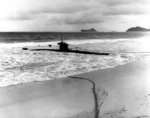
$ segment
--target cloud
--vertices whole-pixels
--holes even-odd
[[[44,13],[59,14],[57,13],[67,14],[76,13],[88,10],[89,9],[90,9],[89,3],[85,4],[87,3],[81,1],[77,2],[74,0],[45,0],[43,3],[43,0],[32,0],[32,5],[30,1],[30,4],[28,5],[29,7],[27,8],[27,12],[28,10],[29,12],[34,14],[35,12],[35,14]]]
[[[15,8],[16,14],[13,15],[15,16],[9,16],[11,17],[10,20],[29,20],[33,18],[33,16],[36,17],[39,15],[44,14],[53,16],[53,14],[59,15],[62,17],[61,15],[64,14],[63,18],[54,18],[56,17],[53,18],[57,20],[61,19],[60,20],[64,19],[64,21],[68,24],[75,24],[79,22],[79,24],[88,22],[92,22],[92,18],[94,23],[102,22],[101,21],[97,15],[103,16],[104,17],[108,15],[115,15],[113,16],[120,15],[124,15],[137,14],[135,15],[141,14],[148,13],[144,6],[145,6],[145,3],[149,0],[64,0],[50,0],[52,1],[46,0],[43,3],[43,0],[22,0],[22,2],[19,2],[19,0],[18,1],[18,3]],[[73,15],[75,16],[73,19]],[[99,12],[99,14],[96,13]],[[80,19],[81,21],[81,22],[79,21]]]
[[[0,20],[1,21],[26,21],[34,19],[35,18],[31,15],[27,14],[11,14],[13,15],[5,16],[1,17]]]
[[[14,21],[27,21],[35,18],[31,15],[29,14],[16,14],[5,18],[4,17],[5,20]]]
[[[141,7],[143,6],[135,6],[127,5],[129,6],[123,5],[119,5],[121,6],[111,7],[107,10],[102,13],[105,15],[114,15],[112,16],[121,15],[138,15],[150,13],[148,11],[150,10],[147,9],[146,11],[143,7],[145,6]]]
[[[64,24],[77,25],[102,23],[105,22],[109,22],[109,20],[110,20],[108,16],[112,16],[111,19],[119,20],[122,18],[119,16],[127,15],[125,16],[136,15],[147,14],[149,10],[147,9],[146,11],[144,10],[149,7],[147,7],[145,8],[145,4],[144,4],[147,0],[125,0],[86,0],[77,0],[71,3],[69,7],[68,6],[64,6],[64,8],[58,8],[61,12],[55,13],[60,15],[59,16],[52,18],[51,22],[52,21],[59,24]],[[79,6],[77,7],[73,7],[73,4],[77,5],[78,2]],[[59,14],[62,13],[61,15]],[[64,10],[61,10],[62,9]],[[76,10],[77,9],[79,10]],[[63,12],[64,11],[66,12]]]
[[[86,24],[92,24],[99,23],[104,21],[103,16],[97,11],[92,10],[90,11],[84,12],[76,14],[69,15],[65,16],[64,21],[65,24],[79,24],[77,25]]]
[[[139,4],[137,5],[142,4],[150,3],[149,2],[149,0],[102,0],[102,3],[108,6],[114,6],[127,5],[134,5],[132,6]]]
[[[81,5],[73,4],[75,5],[68,4],[68,5],[56,7],[52,7],[42,8],[38,10],[34,10],[30,13],[37,14],[45,13],[54,14],[61,14],[59,13],[64,14],[69,14],[76,13],[88,10],[89,8],[87,6],[80,4]]]
[[[120,15],[134,15],[149,14],[150,12],[150,7],[149,9],[150,2],[147,0],[106,0],[108,1],[104,0],[102,2],[105,6],[106,4],[107,9],[102,13],[105,15],[115,15],[113,16]]]
[[[57,14],[53,15],[55,14],[51,15],[50,14],[48,19],[49,21],[50,22],[54,24],[56,24],[63,25],[61,24],[74,25],[79,25],[90,24],[94,24],[104,22],[104,19],[101,13],[102,12],[92,10],[90,11],[86,11],[73,14],[61,14],[55,15]]]
[[[121,22],[124,17],[125,16],[130,18],[130,17],[136,20],[135,17],[131,17],[131,16],[136,15],[134,16],[145,15],[150,14],[150,10],[149,6],[150,4],[149,0],[43,0],[16,0],[10,4],[8,3],[12,0],[5,0],[5,6],[0,0],[0,12],[1,20],[10,21],[17,24],[19,21],[23,21],[17,26],[19,27],[23,26],[21,24],[25,23],[26,21],[30,21],[30,25],[34,24],[33,28],[37,23],[43,28],[43,30],[46,25],[54,27],[60,25],[64,27],[65,29],[65,26],[71,27],[92,26],[90,25],[100,26],[108,24],[114,20],[119,23]],[[130,21],[125,21],[128,22]]]

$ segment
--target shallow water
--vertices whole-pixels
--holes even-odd
[[[62,79],[24,84],[15,86],[5,87],[0,88],[0,116],[5,118],[9,118],[13,117],[18,118],[22,117],[23,118],[30,117],[49,118],[47,117],[56,118],[84,118],[88,117],[93,118],[93,113],[94,103],[92,91],[92,84],[86,80],[82,80],[70,78],[62,78]],[[142,63],[135,62],[121,66],[111,69],[106,69],[89,73],[78,75],[73,75],[76,77],[88,78],[95,82],[97,88],[101,87],[99,94],[101,99],[101,92],[106,91],[109,95],[104,99],[100,114],[103,118],[107,118],[116,117],[118,118],[123,117],[127,118],[148,117],[150,116],[150,111],[149,113],[150,105],[150,100],[149,96],[150,90],[149,71],[150,63],[149,59],[147,60],[141,61]],[[92,115],[91,117],[88,115]]]
[[[48,80],[52,79],[56,79],[64,77],[71,75],[87,72],[95,70],[102,69],[110,68],[130,62],[138,59],[142,58],[145,53],[140,53],[139,52],[139,51],[143,52],[142,51],[146,52],[147,50],[138,48],[141,44],[138,41],[133,39],[113,40],[102,41],[97,39],[98,40],[93,40],[93,43],[91,40],[81,41],[79,44],[78,41],[68,41],[69,44],[80,47],[81,48],[87,50],[92,50],[100,52],[107,52],[112,53],[108,56],[99,55],[86,55],[82,54],[64,53],[55,52],[43,51],[36,51],[22,50],[23,45],[19,47],[15,45],[10,46],[10,44],[5,44],[5,48],[1,46],[0,53],[1,51],[0,56],[1,56],[0,61],[0,86],[6,86],[14,84],[26,83],[30,82]],[[34,43],[34,46],[28,46],[28,48],[50,48],[50,47],[39,44]],[[58,47],[54,44],[52,48],[56,48]],[[138,53],[132,53],[134,52],[138,52]]]
[[[42,51],[28,51],[22,50],[22,47],[35,48],[50,48],[47,46],[50,42],[53,48],[57,48],[57,41],[45,42],[15,43],[1,43],[0,52],[0,91],[1,95],[0,100],[0,113],[1,117],[6,116],[12,117],[13,115],[19,118],[22,117],[54,117],[68,117],[77,116],[83,118],[93,113],[93,96],[91,92],[91,85],[89,82],[77,80],[69,78],[61,78],[68,76],[93,71],[95,72],[91,73],[87,73],[82,76],[91,79],[95,82],[97,87],[102,87],[102,90],[108,92],[108,96],[103,105],[101,115],[105,118],[110,118],[114,117],[117,118],[124,117],[128,118],[149,117],[150,102],[149,95],[150,90],[149,85],[150,84],[149,77],[149,63],[143,63],[141,67],[135,64],[127,64],[127,63],[141,59],[150,54],[149,37],[141,37],[137,39],[130,38],[126,39],[104,39],[106,40],[98,39],[91,39],[77,40],[65,41],[72,45],[77,46],[83,49],[113,53],[108,56],[102,56],[77,54],[61,53]],[[15,86],[10,86],[10,85],[18,84]],[[44,81],[46,80],[53,80],[51,81]],[[26,84],[20,84],[22,83],[28,83]],[[95,70],[101,70],[99,71],[94,71]],[[34,84],[30,82],[35,82]],[[125,66],[118,66],[123,65]],[[41,81],[43,82],[36,82]]]

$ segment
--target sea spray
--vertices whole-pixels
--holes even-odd
[[[80,42],[76,41],[69,41],[70,44],[83,48],[83,49],[99,51],[112,53],[112,54],[108,56],[86,55],[82,54],[64,53],[44,51],[38,51],[22,50],[22,47],[27,46],[31,47],[32,48],[51,48],[45,45],[52,44],[57,45],[57,42],[53,42],[45,43],[46,42],[40,43],[20,43],[16,45],[12,44],[6,44],[2,46],[1,45],[0,54],[1,58],[0,59],[0,86],[7,86],[16,84],[32,82],[37,81],[41,81],[54,79],[58,79],[64,77],[70,76],[71,75],[83,73],[96,70],[110,68],[137,60],[143,57],[144,54],[139,52],[140,51],[145,51],[141,45],[138,40],[132,39],[127,39],[105,40],[101,40],[95,39],[97,40],[81,40]],[[130,52],[135,52],[135,51],[140,53],[132,53]],[[142,48],[139,47],[141,46]]]

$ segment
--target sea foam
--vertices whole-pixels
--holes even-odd
[[[57,79],[68,76],[87,72],[101,69],[112,68],[116,66],[125,64],[142,58],[145,55],[140,53],[141,49],[140,50],[141,43],[139,43],[139,40],[131,39],[120,39],[112,40],[106,39],[104,40],[92,39],[88,40],[79,40],[81,41],[75,40],[67,41],[69,44],[80,47],[80,48],[88,50],[93,50],[101,52],[108,52],[112,53],[112,54],[108,56],[99,55],[86,55],[82,54],[64,53],[44,51],[38,51],[22,50],[22,47],[35,48],[39,48],[43,47],[45,48],[49,48],[51,47],[46,46],[50,44],[56,48],[58,41],[47,42],[43,42],[35,43],[36,42],[24,43],[0,44],[1,45],[0,54],[1,58],[0,59],[0,87],[12,85],[16,84],[32,82],[37,81],[42,81],[46,80]],[[129,53],[132,51],[138,51],[139,53]]]

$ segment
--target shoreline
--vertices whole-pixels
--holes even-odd
[[[130,40],[131,39],[125,40],[118,39],[116,40],[96,40],[92,44],[93,40],[92,39],[87,41],[83,40],[79,45],[79,42],[71,40],[69,41],[76,45],[78,42],[78,46],[84,49],[90,49],[105,52],[112,52],[117,54],[107,56],[85,55],[72,54],[60,53],[45,51],[35,51],[37,52],[31,51],[25,51],[20,48],[16,47],[5,48],[1,48],[1,53],[2,59],[1,57],[0,62],[1,67],[0,70],[1,81],[0,86],[6,86],[16,84],[26,83],[30,82],[46,80],[53,79],[57,79],[68,76],[73,75],[84,73],[106,68],[112,68],[118,65],[121,65],[125,63],[129,63],[130,61],[134,61],[142,57],[145,54],[137,53],[126,53],[128,52],[137,50],[137,46],[139,49],[138,41]],[[37,48],[44,48],[44,46],[39,47]],[[34,45],[32,48],[36,48]]]
[[[142,57],[139,59],[133,60],[129,62],[123,63],[125,64],[120,64],[110,67],[100,69],[88,71],[88,72],[77,73],[72,75],[67,76],[58,78],[56,79],[43,80],[39,81],[28,82],[26,83],[13,84],[6,86],[0,86],[0,89],[3,88],[11,87],[16,86],[18,86],[26,84],[32,84],[40,82],[53,81],[59,81],[63,80],[61,81],[68,79],[69,77],[70,76],[77,76],[82,77],[83,76],[90,75],[92,73],[96,73],[97,75],[97,72],[101,71],[105,70],[103,71],[107,70],[120,67],[120,66],[124,66],[127,65],[131,63],[135,63],[139,61],[142,61],[150,57],[144,56],[146,57]]]
[[[116,67],[125,65],[133,62],[142,60],[146,58],[146,56],[142,57],[142,56],[137,57],[136,59],[132,59],[129,61],[130,60],[126,60],[126,62],[120,62],[122,63],[118,62],[116,64],[110,65],[106,65],[106,67],[96,67],[96,70],[94,67],[94,69],[90,67],[88,68],[89,69],[82,72],[77,72],[79,71],[75,72],[77,71],[70,73],[70,75],[60,77],[56,78],[42,80],[38,80],[32,81],[32,80],[28,82],[14,83],[8,85],[2,86],[0,86],[0,88],[12,86],[15,86],[25,84],[39,82],[48,81],[55,80],[53,81],[57,80],[64,79],[68,77],[69,76],[73,76],[85,74],[90,73],[97,71],[105,70],[110,69],[116,68]]]
[[[84,111],[89,112],[93,109],[93,97],[91,91],[91,84],[85,81],[81,80],[76,80],[65,77],[61,79],[49,80],[29,83],[10,86],[0,88],[0,116],[4,118],[15,118],[42,117],[58,117],[58,118],[75,116],[75,115]],[[147,73],[150,72],[148,68],[150,66],[150,62],[148,58],[139,60],[125,64],[126,65],[120,65],[114,68],[111,68],[93,71],[91,72],[74,75],[72,76],[80,77],[89,78],[96,82],[96,86],[101,87],[108,92],[108,96],[103,105],[101,112],[104,118],[108,118],[112,115],[115,117],[125,116],[126,117],[140,117],[144,116],[150,117],[150,113],[147,111],[150,107],[149,103],[150,99],[149,95],[150,93],[148,84],[150,83]],[[58,112],[62,116],[60,117],[58,116]],[[23,114],[27,114],[27,116],[23,116]],[[138,76],[140,79],[137,80]]]
[[[100,61],[102,62],[99,62],[100,63],[96,65],[92,63],[93,64],[90,68],[89,64],[86,68],[85,66],[85,71],[82,65],[81,72],[79,67],[79,71],[77,70],[71,70],[73,69],[69,70],[71,71],[67,70],[67,76],[63,74],[61,75],[56,75],[59,77],[55,78],[52,77],[51,79],[50,77],[46,75],[47,76],[42,76],[46,79],[41,79],[43,78],[32,80],[33,79],[29,80],[28,78],[30,78],[30,76],[27,78],[27,76],[25,76],[26,78],[19,80],[20,79],[16,76],[19,79],[14,78],[14,80],[13,78],[6,80],[6,83],[2,81],[1,86],[0,84],[0,88],[6,87],[19,85],[31,83],[38,82],[53,80],[59,80],[65,78],[67,78],[69,76],[80,75],[93,72],[103,70],[112,69],[117,67],[118,66],[122,66],[127,64],[130,63],[146,58],[146,56],[141,56],[141,55],[136,57],[136,56],[131,58],[126,55],[127,56],[123,57],[120,55],[115,54],[117,55],[111,55],[111,56],[107,58],[102,56],[101,57],[100,59],[98,58],[94,55],[93,58],[91,57],[92,60],[95,56],[96,57],[98,63],[98,59]],[[31,62],[31,68],[29,63],[29,65],[27,64],[28,65],[15,67],[14,68],[14,74],[16,70],[16,74],[17,72],[17,68],[18,70],[18,71],[23,69],[28,69],[28,66],[29,66],[29,70],[30,68],[34,70],[35,66],[36,67],[38,68],[46,66],[46,63],[43,63],[43,65],[39,63],[33,63],[33,65]],[[116,59],[110,61],[109,59],[113,58],[114,56]],[[37,75],[37,77],[35,74],[35,78],[41,77],[41,75]],[[13,70],[11,70],[11,67],[10,69],[10,73],[11,71],[13,72]],[[50,64],[50,62],[47,62],[47,64]],[[80,56],[85,56],[81,54]],[[128,57],[126,60],[125,57]],[[12,79],[13,81],[9,81],[10,80]],[[9,69],[8,67],[8,71],[9,73]],[[31,77],[34,76],[32,75],[31,75]],[[37,64],[37,66],[35,65]],[[27,71],[28,73],[28,70]],[[71,74],[68,74],[69,73]],[[21,77],[22,79],[22,76]]]

